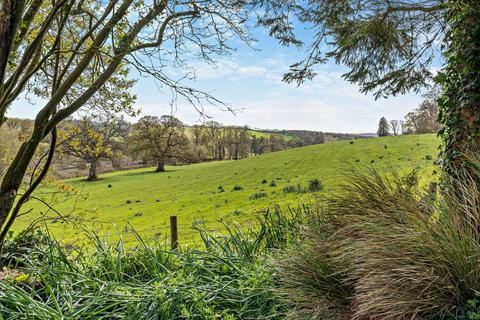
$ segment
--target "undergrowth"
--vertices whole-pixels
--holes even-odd
[[[88,248],[68,247],[44,234],[37,231],[24,233],[6,243],[1,262],[3,270],[0,274],[0,314],[5,319],[283,319],[287,308],[272,291],[277,281],[267,262],[301,233],[306,217],[312,210],[305,206],[284,211],[275,206],[260,216],[256,222],[246,229],[237,224],[226,224],[223,235],[211,233],[199,223],[195,227],[203,239],[204,249],[186,247],[174,252],[166,250],[163,243],[144,243],[140,235],[136,235],[140,244],[135,248],[127,250],[122,242],[108,243],[94,233],[89,234],[92,246]],[[7,253],[11,248],[16,254]]]

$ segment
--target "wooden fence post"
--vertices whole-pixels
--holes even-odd
[[[170,238],[171,250],[173,251],[177,249],[178,249],[178,235],[177,220],[177,216],[170,216]]]

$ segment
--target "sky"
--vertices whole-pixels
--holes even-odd
[[[191,64],[195,71],[196,80],[192,83],[193,87],[206,91],[230,106],[235,112],[226,111],[222,108],[213,106],[205,108],[205,113],[208,118],[202,117],[194,107],[181,99],[171,106],[172,97],[169,89],[160,87],[152,78],[142,77],[135,73],[131,76],[138,80],[132,90],[137,96],[135,107],[141,110],[141,115],[157,115],[172,114],[185,123],[191,125],[207,120],[214,120],[226,125],[247,125],[253,128],[270,129],[292,129],[322,131],[327,132],[366,133],[376,132],[379,119],[384,116],[389,120],[402,119],[406,113],[413,110],[422,99],[421,94],[412,94],[376,100],[372,95],[360,93],[358,87],[343,80],[342,75],[347,69],[332,62],[317,66],[318,76],[312,81],[308,81],[299,87],[294,84],[286,84],[281,81],[283,74],[288,71],[288,66],[302,58],[302,52],[295,48],[285,48],[266,35],[264,30],[256,29],[253,36],[258,40],[254,45],[255,50],[239,42],[233,42],[238,50],[227,56],[218,57],[215,65],[195,61]],[[8,116],[33,118],[40,102],[35,100],[29,103],[24,97],[14,103]]]

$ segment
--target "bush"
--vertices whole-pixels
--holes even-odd
[[[426,155],[425,158],[425,160],[433,160],[433,159],[432,155]]]
[[[264,178],[261,182],[262,184],[266,184],[268,181],[265,179]]]
[[[272,180],[270,184],[270,187],[274,187],[277,186],[276,182]]]
[[[243,190],[243,187],[239,185],[235,185],[232,190],[233,191],[239,191]]]
[[[323,185],[321,182],[318,178],[313,179],[309,180],[308,190],[312,192],[322,191],[323,189]]]
[[[258,192],[254,194],[249,197],[250,200],[256,200],[262,198],[267,197],[267,193],[263,192]]]
[[[476,171],[475,176],[464,174],[463,179],[450,182],[445,178],[443,187],[454,192],[439,195],[420,190],[416,172],[404,175],[372,168],[365,172],[352,172],[345,185],[322,201],[324,208],[312,222],[304,242],[295,250],[286,252],[285,257],[278,262],[278,275],[282,284],[279,292],[292,306],[291,319],[443,319],[450,314],[458,314],[465,302],[480,291],[480,231],[478,227],[480,194],[476,181],[480,180],[480,173]]]
[[[297,186],[289,185],[287,185],[282,189],[284,193],[305,193],[305,189],[299,184]]]

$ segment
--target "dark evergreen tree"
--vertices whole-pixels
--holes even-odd
[[[379,124],[377,134],[379,137],[388,136],[389,134],[389,124],[386,118],[384,117],[382,117],[379,122]]]

